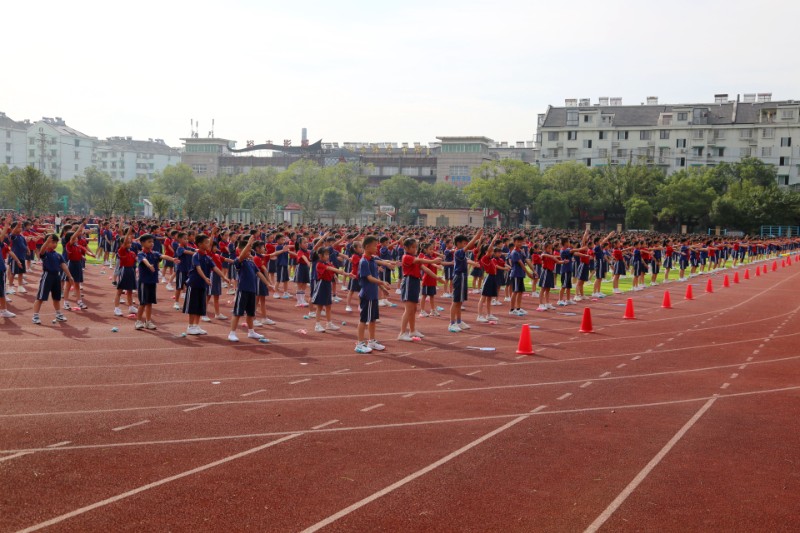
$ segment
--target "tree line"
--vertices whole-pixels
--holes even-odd
[[[140,212],[142,199],[150,199],[157,217],[204,219],[218,216],[226,220],[235,209],[250,209],[253,220],[272,221],[277,209],[289,203],[299,204],[304,222],[319,221],[322,213],[332,213],[349,225],[363,212],[374,212],[377,205],[393,205],[399,223],[415,223],[419,208],[475,208],[500,212],[502,225],[514,227],[527,223],[557,228],[581,227],[587,222],[611,227],[622,222],[627,229],[656,229],[675,232],[684,224],[692,231],[715,225],[752,232],[762,225],[798,225],[800,221],[800,192],[778,187],[776,169],[755,158],[746,158],[737,163],[685,169],[667,176],[661,169],[638,164],[616,165],[590,168],[575,162],[560,163],[543,170],[516,160],[489,161],[473,170],[471,183],[462,189],[445,183],[432,184],[399,174],[372,186],[362,166],[350,162],[324,167],[304,159],[283,170],[270,167],[253,169],[237,176],[197,177],[187,165],[170,166],[150,179],[141,176],[129,182],[112,179],[108,173],[92,167],[71,181],[54,181],[32,167],[11,170],[6,166],[0,167],[0,206],[32,213],[68,211],[108,216]]]

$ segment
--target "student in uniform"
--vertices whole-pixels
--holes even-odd
[[[337,331],[342,329],[332,321],[332,284],[335,273],[349,276],[353,275],[335,267],[329,262],[330,256],[330,250],[326,247],[321,247],[317,253],[318,257],[318,261],[316,265],[317,276],[317,280],[312,297],[311,303],[316,306],[315,327],[315,332],[324,333],[327,331]],[[323,326],[321,322],[321,316],[324,308],[327,325]]]
[[[256,231],[251,229],[252,233],[248,241],[240,240],[239,245],[239,254],[234,264],[239,278],[236,295],[234,302],[233,316],[231,320],[231,328],[227,340],[238,343],[239,339],[236,333],[241,317],[245,316],[248,329],[248,338],[260,340],[265,337],[254,330],[254,324],[257,290],[256,282],[259,278],[265,285],[269,281],[256,267],[251,257],[251,251],[257,236]]]
[[[290,299],[291,297],[288,291],[289,273],[289,254],[290,248],[286,243],[286,238],[282,233],[277,236],[274,252],[270,257],[275,259],[275,278],[276,278],[274,299]],[[281,284],[282,286],[283,295],[280,294]]]
[[[423,339],[424,335],[416,329],[416,311],[421,290],[421,281],[424,268],[429,275],[433,273],[425,266],[440,264],[442,259],[428,259],[417,256],[417,241],[413,238],[406,238],[403,243],[404,253],[401,260],[402,269],[401,294],[401,300],[404,306],[404,311],[401,321],[401,328],[397,340],[409,342],[415,337]]]
[[[181,294],[184,289],[191,265],[191,258],[195,252],[193,248],[189,246],[187,233],[182,231],[177,233],[177,246],[175,249],[175,256],[177,266],[175,269],[176,273],[175,284],[175,302],[173,306],[174,310],[181,310],[180,300]]]
[[[152,321],[152,306],[157,303],[157,289],[159,277],[159,265],[162,259],[171,263],[179,264],[179,260],[165,254],[159,254],[153,250],[155,240],[152,234],[143,234],[139,238],[142,249],[137,255],[138,263],[137,296],[139,301],[135,330],[147,329],[152,330],[158,329]]]
[[[435,299],[437,292],[437,280],[446,283],[445,279],[438,275],[438,269],[436,264],[429,264],[423,269],[422,288],[419,318],[424,318],[430,316],[440,316]],[[422,243],[420,257],[430,260],[438,258],[434,252],[435,247],[433,242]],[[427,302],[430,306],[430,312],[427,312],[425,306]],[[440,265],[444,265],[443,261]]]
[[[302,236],[298,236],[295,243],[293,252],[289,252],[290,256],[294,258],[296,264],[294,275],[294,281],[296,285],[296,291],[295,295],[297,300],[296,307],[308,307],[305,297],[307,288],[310,281],[310,254],[308,250],[307,239]]]
[[[365,237],[363,242],[364,254],[361,259],[358,269],[358,273],[361,289],[359,293],[360,303],[360,312],[359,323],[357,331],[358,339],[355,349],[356,353],[369,353],[374,350],[381,351],[386,348],[376,340],[376,322],[379,318],[379,288],[386,294],[391,287],[390,283],[380,278],[378,268],[379,264],[383,264],[385,268],[394,268],[390,262],[380,261],[377,257],[379,241],[377,237],[370,235]]]
[[[509,265],[511,269],[509,276],[510,284],[512,293],[509,314],[515,316],[523,316],[528,313],[521,306],[522,296],[525,291],[525,279],[528,274],[522,248],[524,237],[520,235],[513,237],[513,247],[510,252],[508,258]]]
[[[448,238],[444,240],[443,247],[443,254],[444,260],[442,264],[444,268],[444,275],[445,281],[443,289],[443,298],[452,298],[453,259],[454,249],[453,247],[451,239]]]
[[[498,318],[492,314],[491,309],[492,302],[496,300],[499,292],[499,288],[497,284],[497,271],[496,252],[500,252],[496,245],[498,235],[496,234],[492,239],[488,245],[484,245],[480,247],[478,262],[485,275],[481,291],[481,296],[478,306],[478,314],[476,321],[480,323],[496,322]],[[481,312],[485,307],[485,314]]]
[[[51,234],[46,237],[40,252],[40,257],[42,264],[42,275],[33,308],[32,322],[37,325],[42,323],[39,314],[42,303],[52,297],[56,320],[63,323],[68,319],[63,315],[59,307],[61,296],[61,273],[65,275],[70,282],[74,281],[63,256],[55,251],[59,241],[57,235]]]
[[[352,242],[350,249],[351,254],[350,255],[351,274],[353,274],[348,283],[348,296],[346,302],[345,312],[352,312],[351,302],[353,297],[357,297],[361,290],[359,271],[360,262],[364,252],[361,241],[356,240]]]
[[[8,278],[8,288],[7,293],[12,296],[16,292],[23,294],[28,292],[24,285],[23,275],[27,272],[26,267],[26,258],[28,251],[28,238],[23,235],[23,224],[18,221],[11,223],[11,231],[9,237],[11,244],[11,250],[18,261],[9,261]],[[14,286],[14,279],[16,275],[17,281],[17,290]]]
[[[540,289],[539,304],[537,311],[544,311],[556,309],[550,304],[549,297],[550,292],[555,286],[555,266],[563,262],[561,258],[553,252],[553,244],[547,241],[544,246],[544,250],[541,255],[542,261],[542,269],[538,284]]]
[[[6,257],[8,256],[10,262],[12,261],[18,266],[23,262],[12,252],[10,247],[6,241],[6,237],[11,229],[11,217],[9,214],[0,230],[0,318],[14,318],[16,315],[9,310],[7,306],[7,301],[5,289]]]
[[[119,272],[117,280],[114,303],[114,315],[118,317],[124,316],[119,306],[123,292],[126,294],[126,302],[128,306],[128,312],[132,314],[137,313],[138,309],[133,304],[133,291],[136,290],[136,266],[137,254],[131,248],[133,227],[129,227],[121,245],[117,252],[119,260]]]
[[[183,313],[188,315],[187,335],[206,335],[206,331],[200,328],[199,323],[202,317],[206,315],[207,301],[207,289],[212,283],[210,278],[212,271],[221,277],[223,272],[217,267],[209,256],[212,241],[206,234],[198,234],[195,240],[197,250],[191,259],[191,268],[188,274],[186,284],[186,295],[183,306]]]
[[[227,320],[228,317],[220,313],[220,309],[219,300],[222,293],[223,286],[228,280],[226,275],[228,271],[226,263],[233,262],[220,254],[219,241],[215,242],[212,238],[211,251],[209,255],[214,264],[223,274],[222,276],[212,269],[211,275],[211,283],[207,288],[207,306],[213,303],[215,318],[219,320]],[[210,322],[211,320],[206,313],[201,319],[204,322]]]
[[[87,309],[87,307],[81,296],[81,285],[83,282],[83,261],[84,253],[88,251],[85,246],[80,245],[79,240],[83,233],[85,225],[85,219],[74,233],[68,233],[65,235],[66,243],[64,249],[67,259],[67,265],[71,275],[72,282],[66,282],[63,297],[63,306],[65,310],[70,310],[69,298],[70,288],[74,289],[78,308],[82,310]]]
[[[448,328],[449,332],[457,333],[471,328],[466,323],[462,321],[461,310],[463,302],[467,301],[468,283],[467,272],[469,261],[467,258],[465,250],[473,248],[483,235],[482,227],[470,241],[465,235],[459,235],[455,237],[454,242],[455,247],[454,256],[453,295],[453,299],[450,310],[450,324]]]

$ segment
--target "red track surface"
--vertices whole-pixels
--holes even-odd
[[[636,321],[622,320],[624,296],[590,303],[596,334],[579,334],[581,305],[568,308],[575,316],[533,313],[526,319],[502,316],[499,325],[481,325],[461,334],[448,334],[445,319],[418,320],[427,337],[420,343],[394,342],[401,309],[386,310],[378,331],[389,349],[363,356],[353,352],[356,316],[337,315],[349,322],[339,333],[301,335],[297,329],[314,329],[288,301],[267,303],[278,327],[263,329],[273,342],[228,344],[225,323],[205,325],[209,337],[180,338],[186,324],[161,287],[155,332],[134,332],[132,321],[111,317],[111,288],[97,266],[89,268],[87,290],[88,312],[70,314],[66,324],[30,325],[31,295],[16,296],[11,307],[21,317],[0,325],[0,532],[42,528],[69,531],[171,530],[176,531],[296,531],[323,526],[324,531],[751,531],[796,531],[800,512],[800,325],[800,266],[791,266],[725,289],[716,275],[714,294],[704,294],[705,278],[695,281],[695,301],[682,300],[685,284],[671,284],[635,294]],[[515,349],[523,321],[541,326],[532,331],[536,356],[516,356]],[[674,309],[660,309],[664,287],[671,290]],[[467,346],[497,347],[495,353],[470,350]],[[474,317],[474,296],[464,317]]]

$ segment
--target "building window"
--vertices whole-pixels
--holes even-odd
[[[548,132],[548,141],[558,141],[559,139],[559,132]]]
[[[671,114],[663,114],[661,117],[661,125],[666,126],[672,125],[671,124],[673,115]]]
[[[11,151],[11,143],[6,143],[6,151]]]
[[[688,112],[679,112],[677,115],[677,120],[680,121],[687,121],[688,119]]]
[[[668,130],[660,130],[660,139],[664,140],[668,140],[670,137],[670,131]]]
[[[577,148],[568,148],[567,153],[567,157],[571,159],[572,159],[576,158],[577,154]]]
[[[568,110],[567,113],[566,124],[567,126],[576,125],[578,124],[579,116],[578,111],[576,110]]]
[[[549,156],[549,157],[554,158],[558,158],[559,154],[559,150],[556,148],[552,148],[548,150],[550,151]]]
[[[586,123],[592,123],[593,119],[592,120],[592,115],[583,115],[583,122]]]
[[[11,164],[11,158],[10,156],[6,156],[6,164]]]
[[[31,137],[30,139],[29,137],[29,144],[31,145],[35,145],[36,141],[35,138]]]
[[[695,147],[694,149],[693,147],[692,153],[694,156],[701,157],[703,154],[703,148],[701,147]]]
[[[107,167],[107,162],[103,161],[102,163],[101,161],[101,168],[106,169]]]
[[[74,165],[74,170],[77,171],[79,171],[79,165],[77,164]]]
[[[75,139],[74,141],[74,145],[75,147],[79,147],[80,145],[80,141],[79,139]]]
[[[52,157],[56,157],[57,155],[57,150],[54,149],[50,151],[50,156]]]
[[[568,141],[572,141],[577,140],[577,131],[568,131]]]
[[[762,131],[762,138],[774,138],[775,129],[773,128],[763,128]]]
[[[719,147],[715,150],[717,150],[716,156],[719,157],[724,157],[724,152],[725,148],[723,147]]]
[[[76,160],[80,159],[80,153],[79,151],[75,151],[74,153],[74,157]]]
[[[111,163],[111,167],[112,169],[116,169],[117,168],[116,163],[116,161],[112,161]]]
[[[583,142],[583,148],[586,148],[591,149],[592,147],[592,140],[590,139],[585,139]]]
[[[592,159],[590,158],[586,158],[586,165],[589,167],[591,167],[592,161]]]
[[[791,145],[791,137],[782,137],[780,146],[783,147],[790,147]]]
[[[676,166],[681,167],[685,167],[686,165],[686,158],[682,157],[676,159]]]
[[[783,156],[782,155],[779,159],[779,166],[786,166],[787,164],[788,158]]]
[[[608,149],[604,148],[602,148],[598,150],[598,155],[601,159],[605,159],[608,158]]]
[[[772,155],[772,147],[762,147],[761,150],[761,157],[771,157]]]
[[[617,139],[620,140],[628,140],[629,132],[627,131],[620,131],[618,132],[617,133]]]
[[[741,148],[739,149],[739,153],[740,157],[750,157],[751,155],[751,150],[748,146],[747,148]]]
[[[34,158],[35,156],[35,150],[31,149],[30,151],[29,149],[29,156],[30,158]]]
[[[752,138],[752,129],[743,129],[741,130],[740,131],[740,138],[743,139],[748,139]]]
[[[784,119],[792,119],[794,116],[794,111],[790,109],[788,110],[782,110],[781,113],[781,118]]]
[[[686,148],[686,145],[687,141],[684,137],[684,139],[677,139],[676,142],[676,148]]]
[[[643,130],[641,131],[640,132],[640,140],[649,141],[651,137],[651,132],[648,130]]]
[[[608,132],[603,131],[599,131],[599,140],[604,140],[608,139]]]
[[[195,174],[205,174],[207,171],[207,165],[201,164],[194,164],[196,165],[192,165],[192,169]]]
[[[628,156],[628,150],[626,149],[617,149],[617,153],[616,154],[617,158],[627,158]]]
[[[700,129],[702,130],[694,130],[693,133],[693,139],[703,139],[704,137],[704,130]]]

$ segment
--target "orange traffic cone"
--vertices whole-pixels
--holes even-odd
[[[777,270],[777,261],[773,261],[772,268],[772,270],[773,272]]]
[[[730,287],[729,276],[726,274],[725,273],[723,280],[723,288],[728,288]]]
[[[733,283],[736,284],[740,283],[738,272],[735,272],[734,274]]]
[[[749,269],[746,269],[744,274],[744,278],[745,280],[749,280],[750,278]]]
[[[527,324],[523,324],[517,350],[516,353],[522,355],[533,355],[535,354],[532,347],[532,343],[530,335],[530,326]]]
[[[768,266],[765,264],[763,267],[763,273],[766,274],[768,273]]]
[[[786,264],[785,260],[782,260],[781,265],[782,268],[786,266]]]
[[[693,293],[692,286],[690,283],[687,287],[685,297],[686,300],[693,300]]]
[[[628,298],[626,304],[626,308],[623,317],[623,319],[635,319],[634,309],[633,302],[632,298]]]
[[[666,309],[670,309],[672,308],[671,304],[671,300],[669,291],[665,291],[664,294],[663,302],[661,307]]]
[[[579,332],[586,333],[592,333],[593,331],[592,321],[590,309],[589,307],[585,307],[584,309],[582,321],[580,327]]]
[[[760,276],[761,268],[759,267],[757,267],[755,271],[756,278]]]
[[[705,292],[708,293],[713,293],[713,287],[712,280],[709,278],[707,281],[706,289]]]

